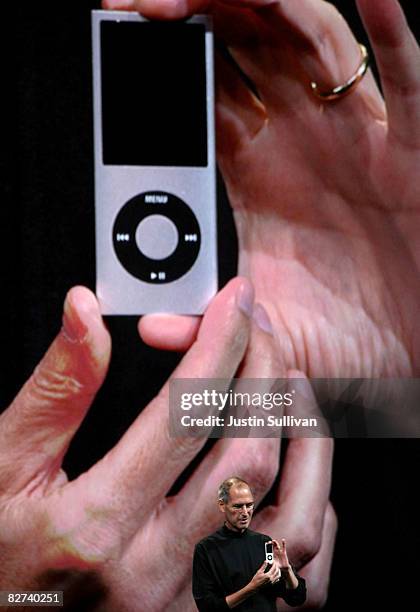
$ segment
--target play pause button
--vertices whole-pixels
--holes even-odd
[[[164,272],[151,272],[150,274],[150,278],[152,281],[155,280],[159,280],[161,281],[166,279],[166,273]]]

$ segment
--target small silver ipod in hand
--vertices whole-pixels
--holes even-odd
[[[103,315],[137,315],[154,312],[168,312],[184,314],[201,314],[217,290],[216,179],[214,113],[213,38],[210,17],[200,15],[183,22],[150,22],[133,12],[92,11],[93,48],[95,184],[97,294]]]
[[[271,542],[265,542],[265,559],[268,564],[273,564],[274,558],[273,547],[273,543]]]

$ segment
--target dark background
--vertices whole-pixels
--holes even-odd
[[[1,369],[0,406],[5,407],[31,372],[60,327],[61,307],[66,292],[72,285],[81,284],[94,288],[94,232],[90,41],[90,8],[99,8],[99,3],[86,2],[52,11],[40,3],[28,3],[25,8],[7,8],[2,23],[2,48],[1,181],[1,237],[2,261],[1,334],[4,362]],[[354,609],[412,610],[417,597],[414,586],[420,545],[417,522],[420,511],[415,496],[420,449],[418,440],[337,440],[332,498],[340,521],[327,611]],[[178,360],[178,355],[160,353],[139,344],[135,318],[116,318],[108,320],[114,343],[110,375],[70,449],[65,466],[71,478],[85,470],[114,444],[142,408],[155,394]],[[223,281],[235,273],[234,232],[221,184],[221,218],[225,239],[222,248],[221,268]],[[335,2],[353,25],[359,40],[367,42],[355,12],[354,1]],[[406,0],[403,4],[413,28],[418,26],[415,16],[415,3]]]

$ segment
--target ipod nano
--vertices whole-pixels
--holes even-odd
[[[155,312],[201,314],[217,290],[216,181],[214,113],[213,42],[211,19],[201,15],[182,22],[165,22],[149,21],[132,12],[92,11],[93,52],[96,258],[97,295],[103,315],[136,315]]]
[[[268,564],[272,564],[274,560],[273,546],[273,542],[265,542],[265,559]]]

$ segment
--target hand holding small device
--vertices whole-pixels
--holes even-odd
[[[265,560],[253,577],[249,584],[251,591],[259,590],[260,588],[264,587],[269,584],[274,584],[279,581],[280,577],[280,571],[278,568],[276,563],[270,565],[269,566]]]
[[[106,6],[138,10],[149,17],[182,19],[196,10],[211,10],[220,36],[238,65],[238,71],[222,59],[218,66],[218,161],[234,212],[239,244],[239,273],[252,278],[258,301],[265,305],[278,335],[287,369],[303,369],[312,377],[379,377],[413,377],[420,369],[419,335],[414,322],[420,305],[418,236],[419,228],[420,95],[418,85],[420,49],[396,0],[382,0],[380,12],[370,0],[358,0],[357,5],[383,77],[385,101],[369,71],[349,96],[332,102],[321,102],[313,93],[311,81],[327,89],[346,82],[361,62],[360,47],[345,20],[329,3],[318,0],[299,3],[299,12],[294,1],[271,2],[242,0],[234,3],[201,1],[170,3],[148,0],[106,0]],[[344,283],[342,269],[337,267],[337,261],[346,262]],[[381,350],[374,350],[380,337],[383,344]],[[254,87],[248,87],[243,75],[247,76]]]
[[[272,571],[273,565],[277,565],[277,572],[275,582],[279,582],[281,575],[281,570],[279,566],[280,565],[277,559],[275,559],[274,554],[273,545],[276,540],[272,540],[269,542],[265,542],[265,561],[268,565],[264,571],[267,573]]]

